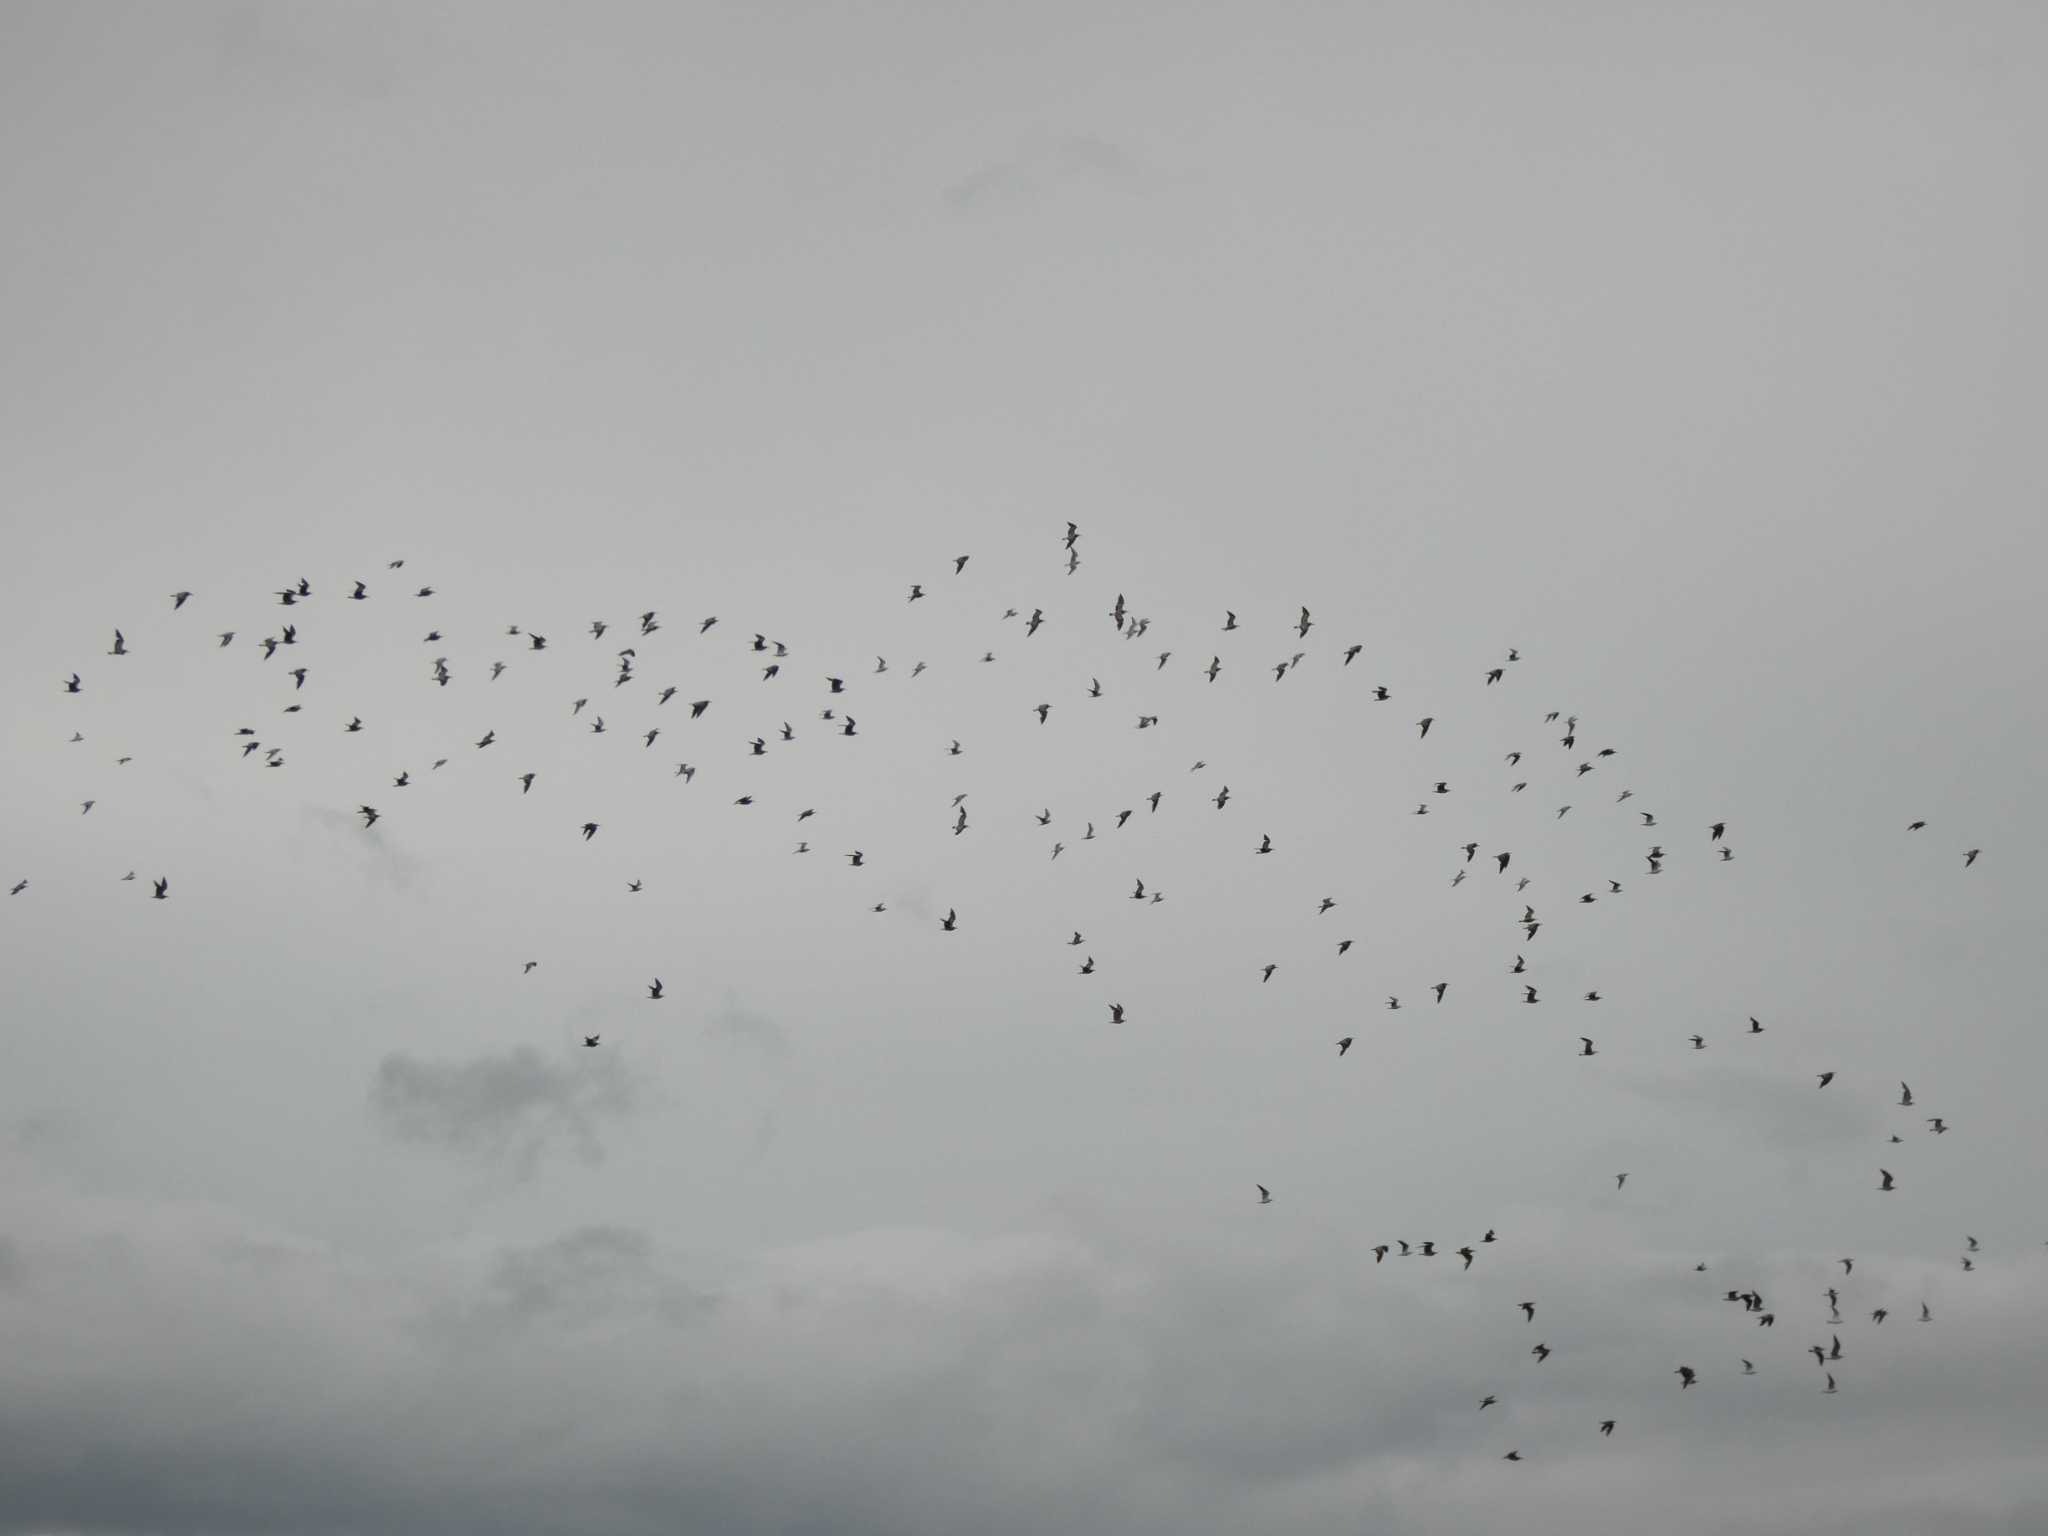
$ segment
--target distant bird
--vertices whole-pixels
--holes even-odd
[[[1353,1036],[1346,1036],[1337,1041],[1340,1059],[1347,1053],[1353,1043]]]
[[[601,1038],[601,1035],[587,1035],[583,1037],[583,1043],[586,1048],[596,1048]]]
[[[1741,1374],[1746,1375],[1752,1375],[1756,1374],[1755,1369],[1752,1362],[1747,1359],[1742,1359],[1741,1362],[1743,1369]]]
[[[65,691],[75,694],[81,692],[82,686],[80,675],[74,671],[65,685]]]
[[[1545,1362],[1553,1351],[1544,1343],[1540,1343],[1532,1348],[1531,1353],[1541,1363]]]
[[[1895,1189],[1894,1178],[1890,1172],[1880,1169],[1881,1181],[1879,1188],[1881,1192],[1890,1192]]]
[[[107,654],[114,656],[122,656],[128,654],[126,649],[124,636],[120,630],[116,629],[114,633],[113,647]]]
[[[1420,728],[1419,737],[1426,738],[1429,728],[1434,722],[1434,717],[1424,717],[1417,722]]]
[[[1693,1368],[1681,1366],[1673,1373],[1681,1376],[1681,1386],[1682,1390],[1694,1384],[1697,1378]]]
[[[1479,1406],[1479,1410],[1481,1411],[1497,1402],[1497,1397],[1490,1394],[1483,1398]]]
[[[158,878],[153,883],[153,898],[160,900],[167,899],[168,887],[167,878]],[[21,885],[25,886],[27,882],[23,881]]]
[[[1537,1004],[1540,1000],[1536,988],[1532,985],[1525,984],[1524,988],[1525,994],[1523,1001],[1527,1004]]]
[[[494,743],[495,739],[495,733],[493,729],[487,731],[484,736],[474,744],[478,749],[485,748]]]
[[[1966,851],[1965,858],[1965,867],[1967,868],[1973,865],[1981,852],[1981,849],[1974,848]]]
[[[361,805],[358,814],[364,817],[366,830],[374,826],[376,822],[380,817],[380,813],[373,807],[366,805]]]
[[[1435,1000],[1438,1004],[1442,1002],[1448,986],[1448,982],[1440,982],[1433,985],[1432,989],[1435,994]]]
[[[1533,1302],[1524,1301],[1516,1304],[1525,1312],[1525,1321],[1533,1321],[1535,1306]]]
[[[1623,1187],[1628,1176],[1628,1172],[1622,1172],[1615,1175],[1616,1181],[1617,1189]]]
[[[1259,1193],[1259,1198],[1258,1203],[1262,1205],[1272,1203],[1272,1197],[1268,1189],[1262,1185],[1255,1185]]]
[[[1832,1071],[1829,1071],[1818,1074],[1818,1087],[1823,1089],[1835,1078],[1836,1073]]]
[[[1900,1085],[1901,1089],[1901,1096],[1897,1103],[1901,1107],[1912,1107],[1914,1103],[1912,1092],[1907,1084],[1902,1081]]]
[[[599,828],[599,824],[595,822],[587,822],[581,828],[582,834],[586,842],[592,839]]]
[[[1725,822],[1716,822],[1710,826],[1710,841],[1721,841],[1725,831]]]
[[[1263,966],[1262,975],[1262,983],[1269,982],[1272,975],[1277,968],[1277,964],[1269,963]]]
[[[1703,1036],[1696,1034],[1689,1037],[1695,1050],[1704,1050],[1705,1046],[1705,1042]]]
[[[1611,1437],[1617,1421],[1611,1419],[1602,1421],[1599,1426],[1601,1435]]]
[[[522,974],[530,974],[538,965],[537,961],[530,960],[524,963]]]
[[[942,931],[952,932],[957,930],[957,914],[955,910],[949,908],[948,914],[941,922]]]
[[[1264,834],[1262,838],[1262,843],[1254,852],[1258,854],[1268,854],[1273,851],[1270,834]]]
[[[1502,1460],[1514,1461],[1518,1462],[1523,1459],[1518,1450],[1512,1450],[1503,1456]]]
[[[660,1000],[664,995],[664,985],[661,979],[656,977],[648,988],[648,996],[650,1000]]]
[[[1834,1378],[1831,1373],[1826,1376],[1827,1385],[1824,1391],[1824,1395],[1832,1395],[1837,1393],[1837,1386]]]
[[[1764,1033],[1763,1027],[1755,1016],[1749,1016],[1750,1029],[1747,1033],[1756,1034]]]
[[[1926,1121],[1934,1134],[1945,1134],[1948,1129],[1942,1117],[1935,1117]]]
[[[1907,830],[1912,831],[1922,830],[1927,824],[1925,820],[1916,820],[1908,824]]]

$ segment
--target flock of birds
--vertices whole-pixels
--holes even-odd
[[[680,697],[678,685],[636,688],[629,696],[620,692],[642,681],[641,654],[667,626],[658,610],[647,610],[621,625],[603,618],[588,622],[585,645],[611,648],[604,651],[612,698],[653,697],[630,734],[651,750],[669,729],[669,706]],[[302,639],[298,627],[324,598],[303,578],[274,591],[279,627],[255,642],[266,665],[278,657],[318,656],[317,630],[311,625]],[[845,738],[861,735],[855,709],[861,693],[854,668],[821,671],[805,686],[816,695],[819,721]],[[1579,716],[1554,710],[1542,715],[1543,725],[1559,729],[1554,741],[1572,768],[1568,783],[1581,784],[1619,753],[1612,745],[1581,752]],[[1516,865],[1513,849],[1483,849],[1476,840],[1451,845],[1461,854],[1450,884],[1459,886],[1484,864],[1493,866],[1490,878],[1505,882],[1512,866],[1518,869],[1512,886],[1518,896],[1531,885],[1531,876]],[[1501,1241],[1490,1227],[1477,1239],[1440,1252],[1437,1241],[1398,1240],[1373,1246],[1376,1264],[1390,1257],[1426,1259],[1455,1255],[1469,1271],[1485,1247]],[[237,726],[229,749],[245,760],[260,754],[263,767],[274,770],[287,766],[287,752],[303,745],[303,730],[280,725],[287,741],[263,741],[253,726]],[[735,642],[755,657],[762,683],[794,683],[783,675],[792,655],[788,646],[759,632]],[[1778,1314],[1757,1287],[1728,1287],[1724,1298],[1762,1329],[1774,1328]],[[1726,822],[1717,820],[1686,830],[1710,860],[1727,863],[1735,858]],[[584,696],[563,699],[569,718],[596,736],[611,732],[603,701]],[[1840,1390],[1832,1368],[1847,1356],[1838,1330],[1826,1344],[1808,1344],[1827,1395]],[[1117,637],[1128,642],[1145,639],[1152,621],[1133,612],[1120,593],[1107,616]],[[764,757],[772,746],[795,740],[795,728],[787,719],[739,739],[746,757]],[[314,663],[279,667],[292,683],[282,715],[293,718],[305,713],[308,680],[316,675]],[[1553,1001],[1536,981],[1518,979],[1534,972],[1522,951],[1502,969],[1517,980],[1523,1005],[1536,1006]],[[1526,903],[1516,925],[1523,950],[1532,949],[1540,931],[1555,918]],[[503,636],[528,654],[548,651],[557,645],[546,635],[511,623]],[[1074,844],[1098,840],[1097,822],[1083,819],[1082,830],[1052,837],[1048,857],[1056,860]],[[433,654],[421,681],[444,690],[458,681],[445,654]],[[1001,621],[1020,620],[1026,643],[1049,621],[1043,607],[1026,613],[1015,607],[1004,610]],[[1661,876],[1673,860],[1661,840],[1650,843],[1643,852],[1645,878]],[[387,806],[417,782],[409,768],[398,771],[374,795]],[[1501,686],[1522,655],[1510,647],[1498,664],[1484,670],[1482,688]],[[679,723],[704,720],[717,701],[707,698],[684,699],[673,712]],[[1076,927],[1064,946],[1083,951],[1076,968],[1081,976],[1095,975],[1096,963],[1084,933]],[[1079,527],[1069,521],[1064,534],[1064,567],[1069,576],[1080,568]],[[534,789],[538,770],[505,770],[506,792],[525,796]],[[1222,651],[1239,642],[1226,639],[1197,670],[1212,685],[1228,666]],[[1308,652],[1298,649],[1270,666],[1275,683],[1283,683],[1304,663]],[[1305,644],[1318,623],[1305,606],[1287,627],[1297,644]],[[1247,856],[1268,857],[1277,851],[1272,835],[1262,832],[1242,839]],[[393,813],[365,797],[355,808],[366,831]],[[971,827],[964,793],[949,806],[951,833],[959,837]],[[1413,816],[1431,815],[1432,801],[1451,793],[1448,780],[1432,779],[1428,794],[1415,805]],[[407,602],[428,602],[436,596],[435,587],[394,578]],[[74,669],[60,681],[63,694],[89,695],[95,680]],[[115,629],[107,656],[117,668],[133,655],[124,630]],[[1158,905],[1166,895],[1139,878],[1129,894],[1130,901]],[[1586,906],[1624,891],[1621,882],[1609,879],[1605,891],[1586,890],[1570,904]],[[1688,1363],[1673,1367],[1681,1392],[1710,1379]],[[1227,783],[1202,799],[1217,813],[1227,813],[1235,796]],[[357,579],[334,601],[362,603],[374,599],[368,583]],[[1115,832],[1139,813],[1137,804],[1103,815],[1107,831]],[[1842,1327],[1841,1291],[1833,1285],[1825,1291],[1831,1328]],[[1891,1169],[1873,1165],[1874,1190],[1893,1193],[1900,1185]],[[1394,699],[1389,684],[1363,683],[1365,701],[1381,705]],[[936,923],[941,933],[957,933],[968,920],[951,906]],[[1248,631],[1234,611],[1226,611],[1216,633],[1234,638]],[[160,872],[150,880],[152,898],[162,902],[173,897],[171,877]],[[1975,1236],[1967,1237],[1960,1259],[1963,1271],[1974,1271],[1981,1248]],[[1643,832],[1665,837],[1655,812],[1631,809]],[[1060,705],[1054,700],[1039,700],[1026,707],[1042,727]],[[1580,1059],[1600,1056],[1598,1036],[1574,1035]],[[1109,1001],[1106,1025],[1123,1025],[1131,1018],[1125,1001]],[[332,727],[353,736],[368,729],[362,715],[351,713]],[[602,822],[585,819],[571,830],[587,844],[604,830]],[[1944,1135],[1951,1129],[1945,1116],[1917,1117],[1926,1134]],[[1354,642],[1337,652],[1339,670],[1350,669],[1365,648]],[[470,753],[485,753],[501,744],[493,728],[468,745]],[[659,1004],[669,995],[662,977],[645,983],[645,1000]],[[694,621],[695,637],[707,641],[721,620],[713,614]],[[1412,722],[1417,743],[1426,740],[1438,717],[1425,713]],[[853,847],[838,854],[855,870],[869,866],[867,850]],[[1084,700],[1101,700],[1106,694],[1099,676],[1075,691]],[[1433,1005],[1443,1005],[1452,982],[1442,979],[1426,986]],[[1918,1107],[1912,1088],[1901,1081],[1895,1107],[1908,1110]],[[195,594],[182,589],[170,595],[170,614],[181,614]],[[682,759],[672,773],[687,784],[697,778],[698,764]],[[1539,1338],[1527,1353],[1540,1366],[1554,1354],[1549,1344]],[[894,671],[884,656],[858,673],[874,679]],[[185,644],[174,630],[151,631],[150,644]],[[444,643],[444,633],[429,620],[424,642],[431,651]],[[239,631],[227,628],[212,638],[217,649],[232,648]],[[1347,1056],[1357,1039],[1348,1033],[1333,1040],[1338,1059]],[[1039,827],[1050,827],[1055,819],[1050,806],[1028,812]],[[923,581],[908,587],[908,602],[916,604],[931,595]],[[11,883],[11,895],[18,898],[32,889],[32,879],[24,874]],[[1868,1312],[1869,1327],[1882,1327],[1890,1310],[1881,1304]],[[1149,815],[1159,813],[1163,790],[1141,797]],[[952,577],[964,578],[972,557],[952,557]],[[1983,850],[1975,847],[1960,851],[1962,869],[1973,867]],[[1517,1303],[1527,1323],[1535,1323],[1539,1304],[1528,1300]],[[1152,670],[1163,671],[1174,659],[1173,649],[1158,651]],[[1833,1070],[1819,1072],[1816,1092],[1829,1090],[1838,1075]],[[1264,1184],[1255,1184],[1257,1205],[1271,1205],[1276,1197]],[[490,664],[486,682],[497,682],[509,664],[501,659]],[[1735,1355],[1742,1377],[1758,1374],[1755,1361]],[[1135,728],[1145,730],[1158,726],[1158,715],[1140,713]],[[1592,1432],[1611,1437],[1618,1420],[1599,1420]],[[1843,1285],[1855,1272],[1854,1257],[1840,1258]],[[1745,1036],[1764,1035],[1767,1026],[1749,1016]],[[602,1033],[581,1035],[583,1048],[601,1049]],[[802,831],[819,812],[804,807],[795,818]],[[1522,769],[1525,754],[1518,750],[1506,755],[1509,770]],[[1581,1005],[1598,1004],[1603,994],[1590,988],[1577,999]],[[1278,965],[1269,961],[1259,966],[1261,983],[1270,982]],[[1706,1037],[1695,1033],[1686,1038],[1692,1051],[1707,1049]],[[1931,1305],[1922,1299],[1916,1321],[1933,1322]],[[1344,937],[1333,944],[1339,958],[1350,951],[1354,940]],[[1623,805],[1635,798],[1633,791],[1624,787],[1610,804]],[[1511,782],[1507,793],[1518,794],[1530,789],[1530,779]],[[950,739],[943,751],[956,757],[965,750],[958,739]],[[1384,1007],[1397,1011],[1405,1006],[1400,995],[1387,995]],[[1500,1402],[1497,1394],[1487,1393],[1476,1407],[1483,1411]],[[1314,907],[1319,916],[1338,903],[1326,895]],[[1562,821],[1575,807],[1569,802],[1555,808],[1554,819]],[[756,797],[743,792],[733,803],[741,808],[753,805]],[[450,766],[451,756],[434,759],[429,774]],[[927,664],[920,660],[907,670],[911,679],[923,674]],[[814,851],[807,836],[792,850],[799,855]],[[80,814],[90,814],[99,800],[83,800]],[[530,975],[541,962],[523,959],[522,970]],[[1521,1451],[1510,1448],[1502,1459],[1521,1462]],[[1629,1173],[1615,1173],[1616,1190],[1625,1186]],[[1887,1144],[1901,1145],[1905,1138],[1893,1129]],[[1927,823],[1916,819],[1905,830],[1923,832]],[[868,910],[883,914],[888,905],[876,900]],[[642,880],[628,882],[629,893],[643,890]],[[392,560],[388,572],[402,571],[405,561]],[[118,877],[125,882],[137,881],[133,869]],[[994,662],[994,651],[983,651],[980,662]],[[1190,771],[1202,772],[1209,765],[1198,760]],[[83,732],[73,731],[70,741],[84,742]],[[121,756],[116,763],[125,767],[133,757]]]

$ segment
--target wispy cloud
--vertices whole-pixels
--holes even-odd
[[[969,212],[995,205],[1039,200],[1063,184],[1078,182],[1127,182],[1137,174],[1137,167],[1129,155],[1115,143],[1090,135],[1070,136],[985,167],[948,186],[941,196],[956,211]]]
[[[431,1062],[398,1052],[383,1058],[369,1089],[373,1111],[388,1131],[400,1140],[445,1151],[521,1177],[531,1176],[550,1149],[563,1144],[587,1162],[601,1161],[600,1125],[630,1113],[637,1101],[636,1081],[624,1072],[615,1053],[581,1052],[566,1062],[550,1060],[528,1046],[463,1060]]]

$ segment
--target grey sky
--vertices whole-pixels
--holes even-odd
[[[9,780],[0,802],[0,1021],[0,1532],[1110,1533],[2033,1532],[2048,1524],[2039,989],[2042,515],[2042,17],[2032,7],[12,5],[0,26],[0,684]],[[1479,1262],[1373,1260],[1374,1243],[1477,1240]],[[1719,1296],[1754,1283],[1780,1318],[1767,1332]],[[1842,1334],[1838,1396],[1799,1350]],[[236,726],[285,749],[283,770],[236,752]],[[783,677],[762,681],[753,633],[787,642]],[[1126,642],[1106,618],[1119,592],[1152,628]],[[296,619],[294,660],[255,646]]]

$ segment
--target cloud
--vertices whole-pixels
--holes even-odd
[[[790,1048],[787,1032],[769,1016],[744,1007],[729,996],[724,1005],[707,1020],[707,1029],[713,1037],[741,1046],[747,1047],[776,1062],[787,1060]]]
[[[2048,1361],[2031,1342],[1986,1365],[1973,1350],[2024,1325],[2045,1266],[2031,1257],[2007,1264],[1940,1325],[1847,1329],[1842,1395],[1828,1399],[1793,1338],[1754,1334],[1735,1310],[1683,1292],[1647,1254],[1609,1285],[1561,1250],[1529,1257],[1581,1286],[1534,1330],[1559,1350],[1546,1365],[1525,1358],[1531,1332],[1484,1269],[1373,1262],[1354,1238],[1280,1228],[1189,1263],[1186,1246],[1130,1232],[875,1229],[764,1252],[716,1273],[640,1228],[597,1224],[467,1257],[452,1250],[379,1265],[202,1207],[116,1203],[14,1178],[5,1190],[25,1279],[0,1297],[11,1389],[0,1401],[0,1529],[183,1533],[290,1527],[313,1536],[373,1527],[400,1536],[582,1529],[604,1536],[761,1530],[926,1536],[969,1528],[1005,1536],[1054,1528],[1126,1533],[1323,1532],[1343,1516],[1393,1536],[1491,1528],[1512,1476],[1517,1528],[1549,1536],[1608,1521],[1678,1532],[1993,1530],[2033,1529],[2042,1508],[2021,1401]],[[1743,1379],[1721,1337],[1741,1337],[1762,1373]],[[1669,1371],[1696,1362],[1703,1384],[1681,1396]]]
[[[579,1053],[568,1062],[549,1061],[529,1046],[460,1061],[428,1062],[400,1052],[388,1055],[378,1064],[369,1091],[374,1114],[398,1140],[439,1149],[524,1178],[532,1175],[549,1149],[565,1143],[587,1162],[601,1161],[600,1125],[628,1114],[637,1104],[636,1082],[623,1071],[615,1052]]]
[[[1098,182],[1125,182],[1137,173],[1128,154],[1112,142],[1090,135],[1075,135],[988,166],[948,186],[941,195],[955,211],[967,212],[992,205],[1041,199],[1058,186],[1079,181]]]
[[[312,824],[346,836],[351,847],[364,855],[366,868],[374,879],[400,890],[409,888],[425,866],[418,858],[401,846],[390,841],[379,826],[364,827],[358,815],[319,805],[304,805],[301,810],[302,818]]]

